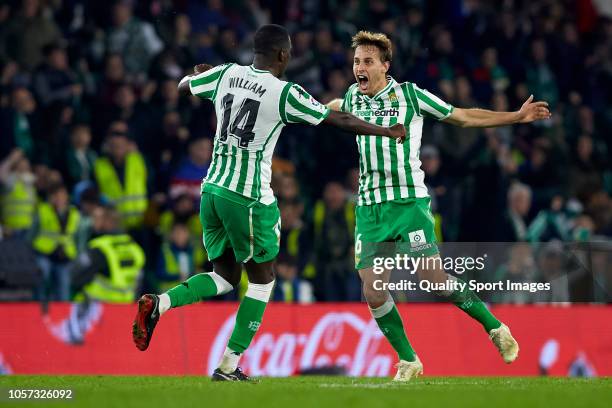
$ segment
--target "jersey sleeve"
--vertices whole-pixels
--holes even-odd
[[[191,77],[189,80],[189,85],[191,93],[196,96],[206,99],[213,100],[217,86],[224,73],[233,64],[223,64],[212,68],[204,72]]]
[[[346,92],[341,105],[340,110],[340,111],[344,112],[348,112],[350,113],[352,108],[351,103],[352,101],[353,91],[355,87],[353,84]]]
[[[413,88],[414,96],[418,105],[418,110],[422,114],[426,114],[438,120],[443,120],[450,116],[454,108],[452,105],[444,101],[432,93],[424,89],[419,88],[416,84],[409,84],[409,86]]]
[[[279,103],[279,107],[281,118],[285,124],[294,123],[316,125],[320,124],[330,113],[330,109],[316,100],[299,85],[288,83],[283,90]]]

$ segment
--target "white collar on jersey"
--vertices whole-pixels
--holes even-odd
[[[382,89],[375,95],[373,97],[369,97],[368,95],[363,94],[358,90],[356,91],[366,99],[375,99],[387,91],[396,84],[396,82],[392,76],[388,75],[386,77],[387,81],[387,85]]]
[[[263,70],[255,68],[252,64],[249,67],[251,70],[257,73],[269,73],[271,72],[267,70]]]

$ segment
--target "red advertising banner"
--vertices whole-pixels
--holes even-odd
[[[169,311],[160,321],[149,349],[145,352],[138,351],[131,341],[131,325],[136,306],[96,304],[85,311],[71,304],[51,304],[48,315],[43,315],[38,304],[0,304],[0,372],[19,374],[145,374],[158,375],[209,374],[217,366],[232,330],[237,304],[212,302]],[[410,340],[424,364],[426,375],[442,376],[453,375],[539,375],[543,370],[550,375],[565,376],[569,373],[606,376],[612,375],[612,307],[583,305],[569,306],[493,306],[494,313],[510,326],[521,347],[519,358],[513,365],[504,364],[482,328],[452,305],[400,304],[399,308]],[[397,357],[378,329],[365,304],[317,304],[304,306],[270,303],[260,330],[240,363],[248,374],[258,376],[290,376],[312,368],[326,366],[342,366],[350,376],[387,376],[393,374]]]

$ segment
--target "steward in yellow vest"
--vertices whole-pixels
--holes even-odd
[[[30,233],[33,249],[38,253],[37,262],[43,277],[38,293],[40,299],[50,299],[67,302],[70,298],[70,274],[68,268],[69,262],[77,256],[77,246],[76,239],[81,220],[81,216],[78,210],[70,205],[68,192],[62,184],[51,186],[48,191],[48,201],[40,203],[37,208],[37,215]]]
[[[130,143],[125,133],[117,132],[111,132],[106,141],[108,149],[109,156],[96,159],[94,166],[94,173],[100,193],[105,196],[116,209],[121,217],[122,226],[127,229],[139,228],[143,222],[144,214],[148,206],[147,191],[147,172],[143,156],[137,151],[131,151]]]
[[[37,222],[33,232],[34,236],[32,243],[33,248],[39,253],[48,257],[52,258],[56,261],[64,262],[75,258],[77,254],[77,247],[75,239],[81,218],[79,210],[69,204],[69,197],[65,187],[61,185],[52,188],[49,192],[49,198],[48,202],[43,202],[38,205],[37,210]]]
[[[1,201],[2,225],[14,231],[27,230],[32,226],[36,203],[36,191],[32,183],[26,183],[20,179],[16,179],[10,188],[6,190],[2,195]]]
[[[30,170],[30,165],[28,159],[24,157],[20,150],[14,150],[0,165],[0,180],[1,184],[0,199],[0,220],[3,227],[9,232],[24,232],[30,229],[32,226],[36,209],[36,205],[37,199],[34,184],[34,177]]]
[[[73,289],[79,293],[76,297],[76,301],[85,299],[113,303],[130,303],[134,301],[143,269],[145,265],[145,255],[143,249],[127,234],[119,230],[120,217],[114,209],[107,207],[98,207],[93,214],[93,223],[96,236],[89,241],[87,251],[79,256],[72,266],[71,271]]]

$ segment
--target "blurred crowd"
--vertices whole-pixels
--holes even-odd
[[[100,234],[127,232],[144,251],[146,261],[137,292],[163,290],[190,275],[210,268],[202,243],[198,216],[200,184],[209,167],[216,121],[212,105],[194,97],[179,97],[177,83],[196,63],[251,62],[251,34],[264,23],[282,23],[292,32],[293,56],[286,73],[287,79],[300,84],[323,103],[342,95],[353,81],[350,37],[360,29],[386,32],[395,43],[391,73],[397,80],[416,82],[455,106],[515,110],[531,95],[549,102],[554,118],[540,123],[493,129],[465,129],[431,121],[424,125],[421,158],[430,190],[439,241],[556,242],[560,243],[606,241],[612,237],[612,18],[603,0],[402,0],[289,0],[282,2],[263,0],[165,0],[96,2],[81,0],[0,1],[0,132],[1,236],[30,242],[45,278],[40,295],[63,301],[71,297],[68,267]],[[359,178],[357,149],[353,136],[324,127],[316,129],[293,125],[282,131],[273,165],[273,188],[279,201],[282,223],[276,300],[294,302],[358,300],[361,292],[353,261],[354,202]],[[111,206],[118,217],[116,225],[103,222]]]

